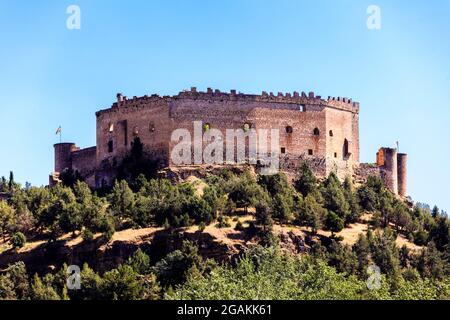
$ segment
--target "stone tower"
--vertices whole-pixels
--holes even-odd
[[[402,153],[401,154],[397,152],[397,149],[391,148],[380,148],[377,154],[377,159],[376,164],[381,170],[381,175],[387,188],[393,192],[393,193],[402,197],[407,197],[407,155]]]

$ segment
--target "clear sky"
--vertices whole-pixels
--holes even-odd
[[[211,87],[223,90],[235,89],[247,93],[273,92],[313,91],[322,96],[348,96],[361,103],[360,126],[361,157],[363,162],[373,162],[379,146],[393,146],[399,140],[401,152],[409,153],[409,192],[415,200],[450,209],[449,183],[450,179],[450,128],[450,1],[362,0],[277,1],[251,0],[144,0],[117,1],[113,0],[56,0],[20,1],[0,0],[0,175],[8,176],[11,169],[19,182],[29,181],[34,185],[46,184],[53,165],[53,144],[59,141],[54,131],[61,124],[63,128],[63,140],[77,143],[81,148],[95,145],[95,111],[110,106],[119,91],[128,96],[151,94],[175,94],[194,85],[202,90]],[[73,3],[81,8],[81,30],[68,30],[66,9]],[[366,25],[368,5],[378,5],[381,10],[381,30],[369,30]]]

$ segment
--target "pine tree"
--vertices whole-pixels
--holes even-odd
[[[358,240],[353,246],[353,248],[352,248],[355,253],[357,257],[358,263],[358,270],[360,275],[362,276],[366,275],[366,272],[369,265],[370,257],[370,246],[369,242],[367,238],[364,234],[360,234]]]
[[[308,196],[312,192],[316,191],[317,187],[317,182],[316,178],[314,174],[311,170],[309,165],[306,161],[304,162],[303,162],[300,168],[298,173],[297,178],[295,181],[295,187],[304,197]]]
[[[318,230],[322,227],[327,214],[326,209],[324,209],[316,200],[313,194],[306,196],[301,206],[299,211],[299,215],[298,219],[300,224],[305,225],[311,228],[312,234],[316,234]]]
[[[9,191],[11,192],[13,191],[14,183],[14,176],[13,171],[10,171],[9,181],[8,188],[9,186]]]
[[[431,213],[433,218],[437,218],[439,215],[440,211],[438,207],[436,206],[434,206]]]
[[[135,205],[135,196],[128,184],[124,179],[119,182],[116,181],[111,194],[110,197],[112,211],[115,216],[122,219],[127,218],[132,218]]]

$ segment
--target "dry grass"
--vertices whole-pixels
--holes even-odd
[[[209,234],[218,242],[230,246],[242,245],[246,243],[241,231],[234,230],[238,221],[242,223],[244,227],[247,227],[251,221],[254,221],[254,216],[250,214],[232,217],[229,218],[230,227],[224,228],[218,228],[216,223],[207,226],[203,232]],[[145,228],[141,229],[129,229],[116,232],[108,243],[103,246],[108,246],[117,241],[122,242],[126,242],[139,244],[151,238],[155,233],[163,230],[163,228]],[[348,245],[353,245],[358,239],[359,235],[367,232],[371,215],[367,214],[361,218],[361,222],[352,224],[347,228],[336,234],[343,238],[342,243]],[[284,225],[274,224],[274,232],[278,234],[291,232],[298,236],[305,237],[310,231],[308,228],[290,225]],[[62,241],[66,241],[64,245],[69,248],[78,245],[83,241],[80,234],[74,237],[70,234],[65,234],[57,240]],[[403,235],[399,235],[396,242],[399,247],[405,245],[411,250],[416,252],[421,250],[423,247],[414,244],[406,239]],[[42,240],[28,243],[17,252],[22,253],[32,251],[47,241]],[[198,225],[193,227],[185,228],[184,232],[191,233],[195,233],[199,231]],[[0,242],[0,253],[11,248],[8,243]],[[317,235],[325,237],[330,237],[332,232],[319,230]],[[102,235],[97,234],[93,237],[96,239]]]

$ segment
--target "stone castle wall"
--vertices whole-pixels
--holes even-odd
[[[246,125],[254,129],[280,129],[280,152],[293,155],[312,154],[316,156],[348,161],[352,163],[359,161],[358,113],[360,105],[348,99],[331,98],[324,100],[312,93],[308,95],[304,93],[284,94],[273,95],[264,92],[260,95],[247,95],[236,93],[233,89],[230,94],[217,91],[198,92],[194,87],[190,90],[171,97],[148,96],[130,99],[118,94],[118,101],[111,108],[97,112],[97,165],[101,166],[104,161],[120,160],[131,148],[133,137],[138,136],[144,144],[145,151],[155,157],[161,158],[164,164],[170,164],[170,151],[177,142],[171,142],[171,134],[175,129],[186,128],[194,135],[193,121],[201,121],[212,129],[218,129],[225,135],[226,129],[242,129]],[[344,154],[344,140],[349,141],[349,156]],[[335,136],[328,136],[331,130]],[[316,128],[318,135],[313,133]]]
[[[178,141],[171,141],[172,133],[177,129],[187,129],[193,139],[195,134],[194,121],[200,121],[208,126],[208,130],[217,129],[223,134],[223,145],[226,146],[226,129],[274,129],[279,129],[279,152],[281,156],[281,169],[287,171],[297,167],[305,159],[312,164],[313,169],[317,176],[324,177],[334,170],[341,179],[355,175],[355,168],[359,169],[359,104],[347,98],[333,97],[323,98],[312,93],[280,93],[276,94],[264,92],[259,95],[238,94],[234,89],[227,93],[208,88],[207,92],[198,92],[196,87],[173,96],[162,96],[155,95],[129,99],[121,94],[117,94],[117,100],[110,108],[96,112],[97,120],[96,132],[97,140],[96,147],[80,150],[72,144],[62,144],[55,146],[55,172],[60,172],[66,167],[73,167],[89,177],[91,184],[98,186],[101,182],[109,184],[115,179],[115,170],[125,156],[130,152],[134,138],[139,137],[144,147],[145,154],[159,163],[160,167],[175,166],[169,154]],[[390,181],[389,177],[396,176],[397,162],[384,170],[391,172],[387,181],[394,191],[398,188],[393,185],[398,179]],[[406,184],[406,157],[398,167],[403,180]],[[205,140],[203,147],[210,143]],[[268,143],[270,153],[270,135]]]

